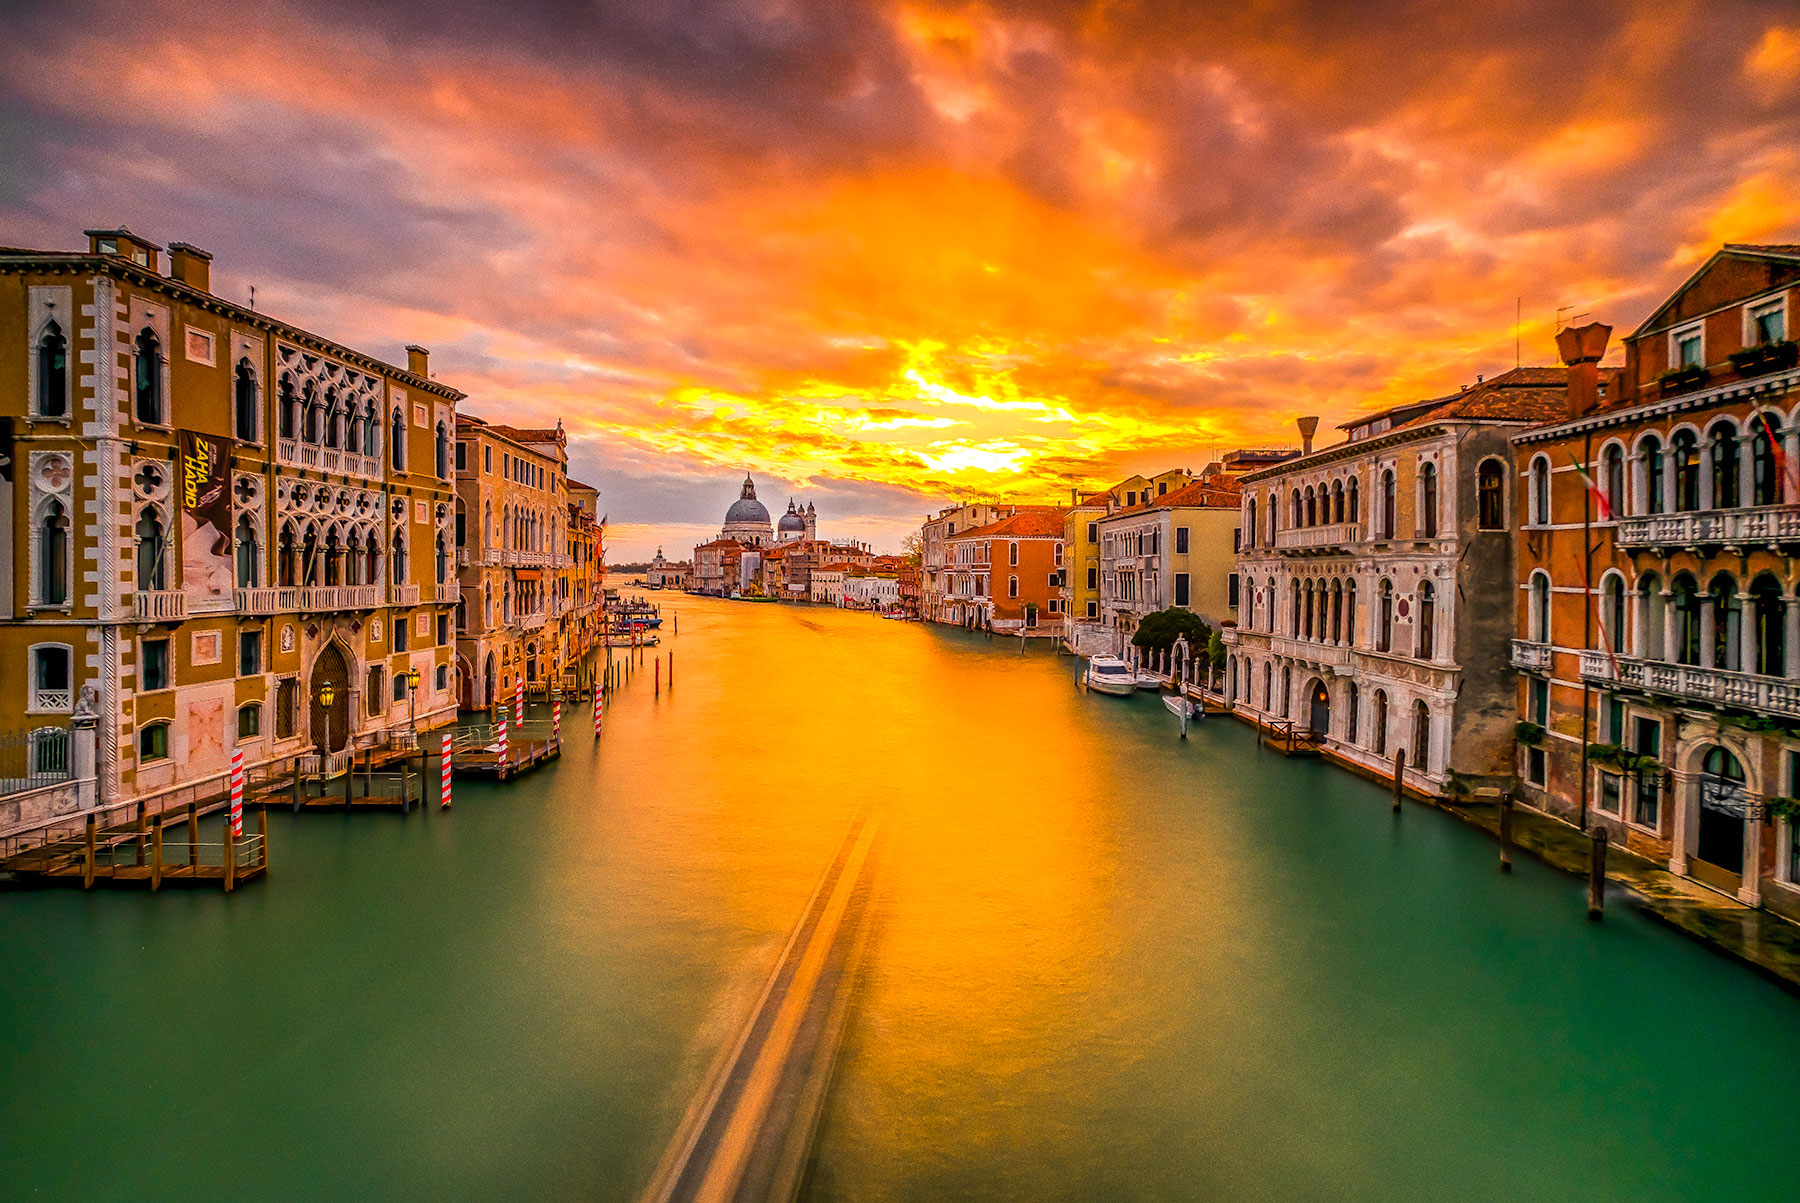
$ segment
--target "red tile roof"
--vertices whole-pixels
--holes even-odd
[[[1236,509],[1242,504],[1242,483],[1235,479],[1226,478],[1215,481],[1196,481],[1162,496],[1154,498],[1152,508],[1183,506]]]
[[[1059,507],[1019,507],[1019,512],[1008,518],[950,536],[950,542],[973,538],[1003,537],[1016,538],[1060,538],[1064,531],[1064,521],[1067,511]]]

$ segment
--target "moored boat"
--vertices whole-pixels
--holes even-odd
[[[1095,656],[1089,660],[1086,675],[1086,682],[1090,689],[1115,696],[1129,696],[1135,688],[1135,674],[1131,666],[1121,659],[1109,656]]]

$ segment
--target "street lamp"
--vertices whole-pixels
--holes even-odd
[[[325,682],[319,686],[316,696],[324,714],[324,729],[319,747],[320,761],[320,796],[322,801],[327,793],[328,762],[330,751],[330,732],[332,707],[336,697],[336,691],[333,683]]]
[[[416,695],[420,682],[420,671],[415,667],[403,674],[408,690],[411,721],[412,728],[417,740],[416,709]]]

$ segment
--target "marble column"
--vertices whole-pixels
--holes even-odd
[[[1754,601],[1749,593],[1740,591],[1737,595],[1739,606],[1739,672],[1754,673],[1758,670],[1757,641]]]
[[[1678,658],[1679,638],[1679,622],[1673,603],[1673,592],[1666,588],[1661,591],[1663,610],[1663,650],[1662,659],[1668,663],[1676,663]]]
[[[1737,897],[1747,905],[1754,906],[1760,905],[1760,883],[1763,822],[1759,819],[1748,819],[1745,824],[1744,861],[1740,886]],[[1760,795],[1746,793],[1746,801],[1752,805],[1758,805],[1762,800]]]
[[[1715,627],[1717,618],[1713,601],[1710,593],[1702,596],[1700,604],[1700,666],[1708,669],[1716,667],[1714,652]]]

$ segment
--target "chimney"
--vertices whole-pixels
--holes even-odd
[[[409,344],[405,348],[408,355],[408,369],[411,374],[423,378],[429,378],[428,368],[429,364],[429,351],[421,346]]]
[[[181,242],[171,242],[168,248],[170,256],[170,273],[173,278],[203,292],[210,292],[210,272],[211,254],[189,244]]]
[[[1597,410],[1599,403],[1598,364],[1605,352],[1612,330],[1610,326],[1597,322],[1581,327],[1566,327],[1556,333],[1556,341],[1561,359],[1570,369],[1567,387],[1567,411],[1570,418],[1580,417]]]
[[[1296,419],[1302,442],[1302,455],[1311,455],[1313,448],[1313,438],[1319,422],[1318,416],[1306,416]]]

